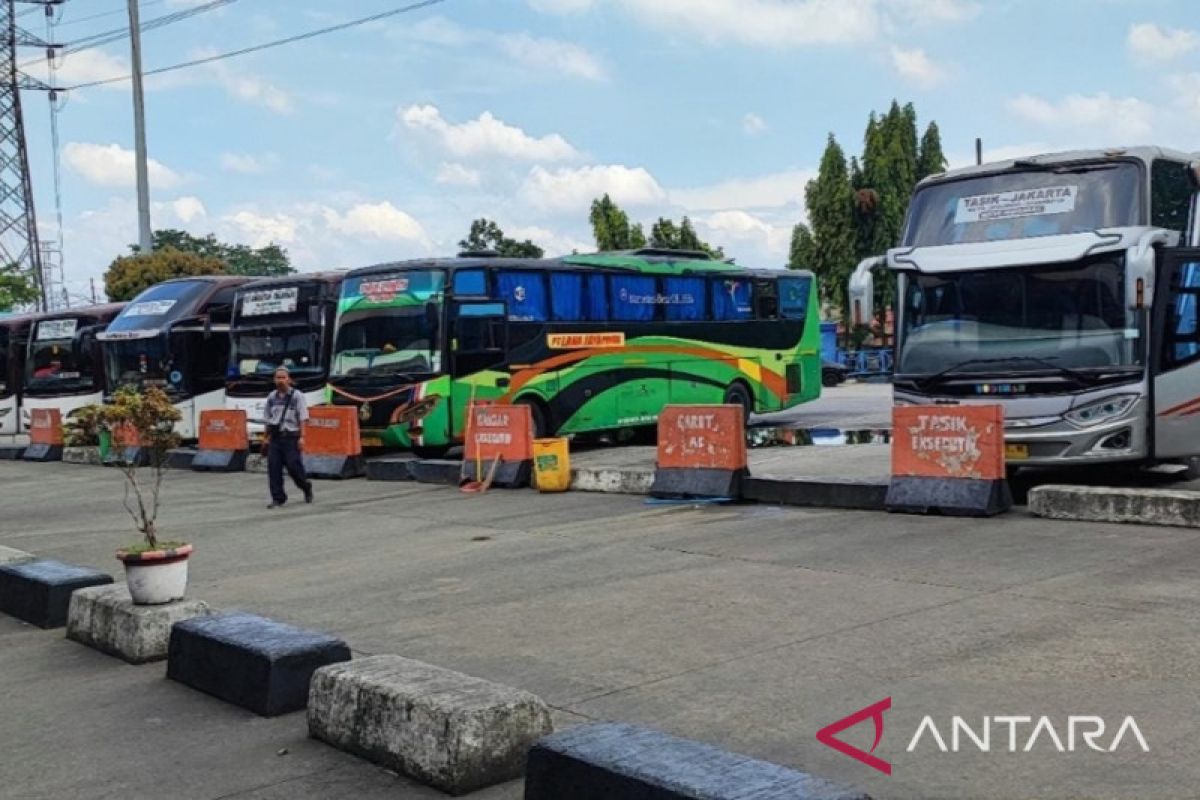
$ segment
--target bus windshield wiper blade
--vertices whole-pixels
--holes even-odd
[[[1014,161],[1014,171],[1027,171],[1050,172],[1056,174],[1079,174],[1096,171],[1102,171],[1115,169],[1120,165],[1112,163],[1074,164],[1076,165],[1051,164],[1019,159]]]
[[[1051,360],[1029,356],[1007,356],[1009,357],[969,359],[952,365],[940,371],[913,381],[921,388],[929,388],[943,378],[963,367],[974,365],[1018,362],[1036,364],[1043,366],[1084,385],[1092,385],[1097,382],[1094,377],[1070,368],[1055,364]]]

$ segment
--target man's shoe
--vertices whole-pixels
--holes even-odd
[[[272,509],[284,506],[284,502],[278,502],[272,501],[267,507],[268,509]]]
[[[304,495],[305,503],[310,504],[313,502],[313,489],[311,480],[308,485],[304,491]]]

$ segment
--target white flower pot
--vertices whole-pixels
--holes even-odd
[[[140,605],[155,605],[167,603],[184,598],[186,592],[188,572],[188,558],[194,548],[190,545],[183,545],[176,548],[138,553],[118,552],[117,556],[125,565],[128,590],[134,603]]]

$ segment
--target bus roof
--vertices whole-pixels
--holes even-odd
[[[36,321],[78,318],[88,318],[100,321],[108,321],[114,319],[127,304],[123,303],[108,303],[57,310],[36,315]]]
[[[30,325],[39,317],[39,313],[23,313],[4,316],[0,316],[0,326],[9,329],[16,329]]]
[[[306,283],[323,283],[329,285],[336,285],[341,283],[348,273],[347,269],[338,271],[326,271],[307,273],[292,273],[285,275],[257,278],[251,280],[239,288],[244,290],[285,286]]]
[[[738,273],[750,275],[778,275],[782,270],[751,269],[726,261],[696,258],[691,252],[680,251],[677,255],[667,255],[671,251],[655,250],[653,256],[637,250],[604,252],[548,258],[517,258],[486,255],[465,255],[454,258],[433,258],[384,263],[355,269],[345,275],[351,278],[417,268],[454,270],[479,268],[484,266],[515,269],[562,270],[578,270],[581,266],[601,269],[634,271],[669,275],[699,273]]]
[[[919,182],[918,186],[973,176],[991,174],[1016,168],[1018,162],[1030,162],[1038,164],[1051,165],[1110,159],[1132,158],[1144,161],[1150,161],[1156,158],[1163,158],[1187,162],[1193,160],[1197,156],[1183,151],[1157,146],[1133,146],[1097,149],[1064,151],[1059,152],[1018,157],[962,167],[931,175]]]

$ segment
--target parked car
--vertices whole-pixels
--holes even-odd
[[[835,387],[846,381],[849,371],[847,367],[839,363],[827,360],[822,360],[822,385],[825,387]]]

